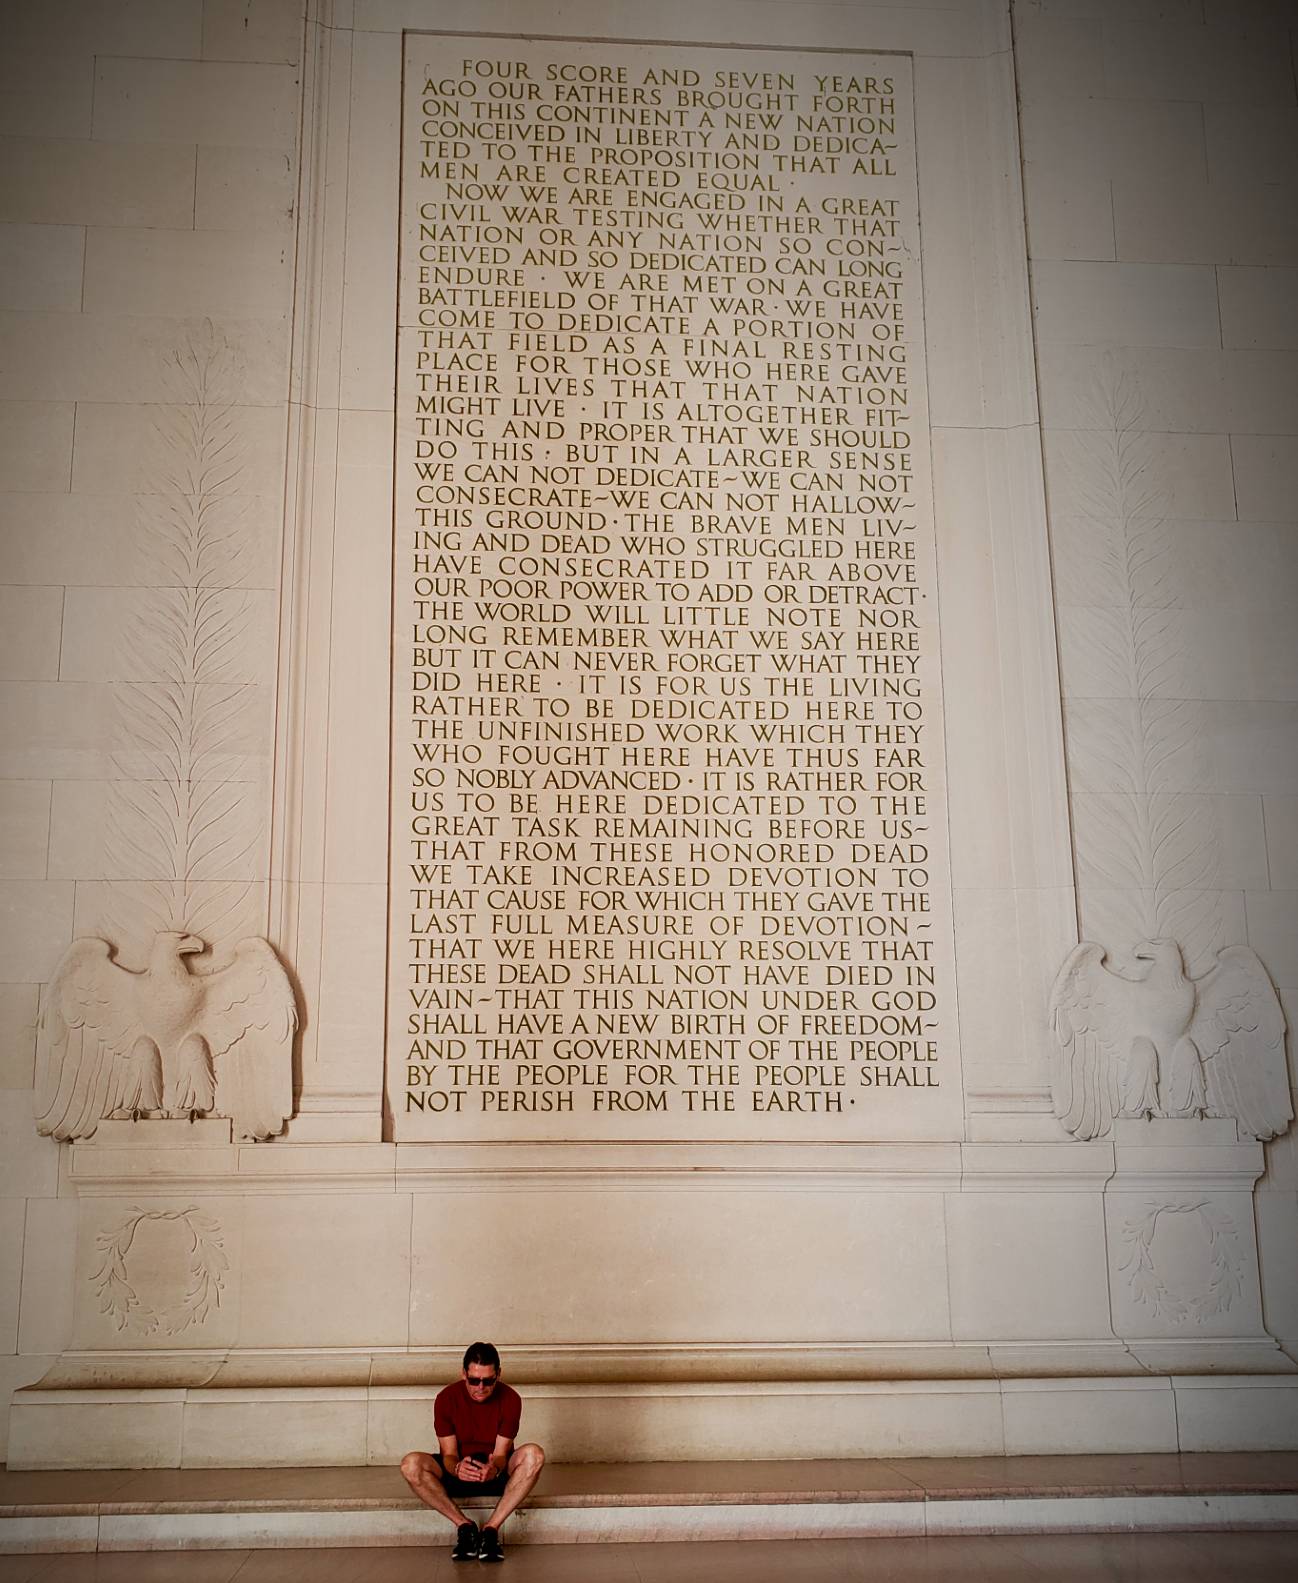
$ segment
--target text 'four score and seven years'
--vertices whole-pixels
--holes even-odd
[[[831,75],[816,67],[703,70],[639,48],[602,61],[584,47],[494,44],[467,52],[436,66],[416,40],[407,62],[397,497],[392,1053],[405,1113],[444,1118],[440,1135],[491,1135],[491,1117],[647,1117],[807,1117],[863,1130],[869,1106],[942,1087],[940,1002],[949,982],[940,716],[911,134],[892,71]]]

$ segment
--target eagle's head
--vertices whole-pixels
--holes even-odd
[[[1150,964],[1150,971],[1179,977],[1184,973],[1180,947],[1174,939],[1161,938],[1139,942],[1133,949],[1132,954],[1134,961]]]
[[[152,954],[155,959],[178,958],[185,955],[202,953],[205,949],[205,943],[200,937],[180,931],[163,931],[156,934]]]

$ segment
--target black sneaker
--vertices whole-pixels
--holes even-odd
[[[456,1542],[451,1554],[452,1561],[470,1560],[479,1555],[481,1535],[477,1525],[470,1521],[458,1526]]]
[[[479,1544],[477,1554],[479,1562],[488,1563],[502,1562],[504,1558],[503,1550],[496,1530],[490,1527],[484,1527],[480,1532]]]

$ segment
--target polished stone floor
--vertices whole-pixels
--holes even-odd
[[[859,1583],[1091,1583],[1293,1583],[1298,1577],[1298,1532],[1047,1536],[562,1546],[534,1545],[508,1550],[509,1583]],[[481,1575],[476,1564],[453,1564],[448,1549],[401,1548],[170,1552],[69,1555],[0,1556],[0,1583],[441,1583]]]

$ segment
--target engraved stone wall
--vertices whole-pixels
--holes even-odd
[[[410,37],[407,42],[398,397],[389,1091],[398,1137],[657,1136],[952,1137],[959,1114],[911,80],[905,58]]]

